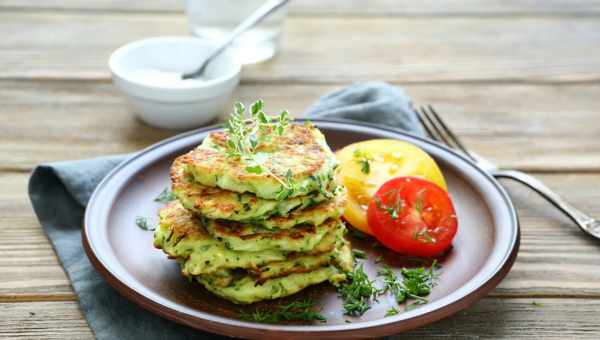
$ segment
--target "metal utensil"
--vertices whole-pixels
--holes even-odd
[[[540,181],[534,177],[522,172],[514,170],[504,170],[498,169],[497,165],[467,149],[464,145],[437,113],[431,105],[426,107],[420,107],[417,111],[419,120],[429,136],[434,140],[444,144],[451,148],[456,149],[492,175],[497,178],[507,178],[515,180],[531,188],[564,213],[586,233],[596,239],[600,239],[600,221],[589,216],[567,202],[557,194]]]
[[[247,18],[238,25],[200,65],[198,69],[189,73],[182,74],[182,79],[200,78],[208,65],[213,60],[231,44],[237,37],[261,22],[272,13],[290,1],[288,0],[269,0],[255,11]]]

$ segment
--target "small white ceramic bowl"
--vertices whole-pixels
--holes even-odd
[[[241,67],[227,50],[208,65],[202,80],[181,80],[178,75],[195,69],[217,45],[214,41],[190,37],[157,37],[133,42],[119,48],[110,56],[109,65],[114,83],[127,97],[137,115],[145,122],[153,126],[170,129],[189,129],[208,123],[224,110],[231,98],[232,93],[239,82]]]

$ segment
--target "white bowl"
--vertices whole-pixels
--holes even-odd
[[[232,93],[239,82],[241,67],[227,50],[208,65],[203,80],[180,80],[179,74],[194,70],[216,46],[216,42],[192,37],[158,37],[133,42],[119,48],[110,56],[109,65],[114,83],[127,97],[137,115],[145,122],[153,126],[170,129],[189,129],[208,123],[224,110],[226,105],[230,102]]]

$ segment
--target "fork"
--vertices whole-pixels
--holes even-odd
[[[600,221],[589,216],[567,202],[557,194],[536,178],[520,171],[499,169],[496,164],[486,159],[467,149],[458,137],[449,127],[430,104],[426,107],[421,107],[416,111],[420,122],[426,132],[430,138],[451,148],[458,151],[475,163],[482,169],[491,175],[496,178],[506,178],[515,180],[527,186],[535,191],[569,217],[585,233],[597,239],[600,239]]]

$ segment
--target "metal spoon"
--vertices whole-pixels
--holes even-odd
[[[212,61],[232,43],[238,36],[257,25],[272,13],[290,1],[288,0],[270,0],[265,3],[255,11],[235,28],[220,44],[203,62],[198,69],[189,73],[182,74],[182,79],[200,78],[208,65]]]

